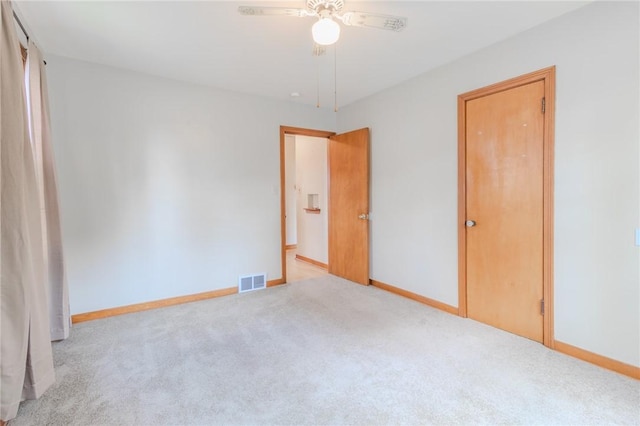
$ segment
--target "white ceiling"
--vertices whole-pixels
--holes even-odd
[[[325,55],[318,58],[312,55],[313,44],[310,32],[314,19],[282,16],[240,16],[237,11],[238,5],[304,7],[304,0],[277,2],[259,0],[233,1],[43,1],[13,1],[14,5],[31,35],[46,54],[52,54],[245,93],[312,105],[316,105],[319,87],[321,107],[334,108],[334,47],[329,47]],[[408,27],[401,32],[342,26],[342,35],[336,46],[337,70],[337,102],[339,107],[348,104],[587,4],[589,1],[373,1],[345,0],[345,10],[367,11],[408,17]],[[300,98],[290,98],[291,92],[300,92]]]

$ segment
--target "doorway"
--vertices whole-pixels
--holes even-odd
[[[552,347],[553,338],[552,316],[553,204],[553,145],[555,68],[551,67],[497,84],[460,95],[458,102],[459,141],[458,145],[459,159],[459,310],[460,314]]]
[[[280,165],[281,209],[281,262],[282,278],[276,283],[281,284],[289,282],[287,263],[292,263],[292,269],[299,265],[304,270],[298,271],[291,271],[294,273],[293,278],[298,280],[305,272],[305,264],[296,264],[295,253],[291,244],[287,244],[287,211],[288,213],[287,192],[286,155],[287,148],[286,144],[287,136],[303,136],[323,138],[328,138],[336,133],[334,132],[319,130],[300,128],[285,126],[280,126]],[[311,273],[314,271],[306,271]],[[289,250],[286,249],[289,245]]]
[[[286,135],[297,135],[328,138],[327,160],[329,181],[327,198],[328,204],[328,269],[329,273],[363,285],[369,285],[369,166],[370,162],[369,139],[369,129],[365,128],[337,135],[333,132],[282,126],[280,130],[281,216],[281,255],[282,278],[273,285],[288,282],[287,273],[286,196],[285,145]]]
[[[328,169],[327,160],[328,138],[285,134],[285,194],[286,248],[287,282],[294,282],[326,275],[328,267]]]

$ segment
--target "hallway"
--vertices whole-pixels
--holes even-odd
[[[287,282],[291,283],[294,282],[324,276],[328,274],[327,270],[323,268],[302,260],[296,259],[296,249],[287,249]]]

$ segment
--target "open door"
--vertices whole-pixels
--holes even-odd
[[[370,162],[369,129],[365,128],[329,137],[328,159],[329,177],[329,208],[328,217],[329,273],[365,285],[369,285],[369,178]]]

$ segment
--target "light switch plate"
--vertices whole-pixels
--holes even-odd
[[[635,233],[635,245],[640,247],[640,228],[636,228]]]

